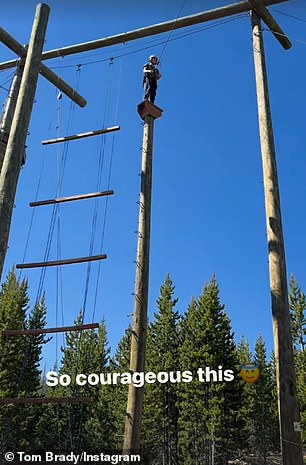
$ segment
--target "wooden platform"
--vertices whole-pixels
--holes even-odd
[[[162,114],[163,110],[150,102],[148,100],[144,100],[137,106],[137,110],[141,118],[144,120],[146,116],[150,116],[156,119],[162,116]]]

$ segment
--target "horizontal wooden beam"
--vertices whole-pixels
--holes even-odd
[[[22,58],[26,57],[27,52],[25,48],[6,31],[2,28],[0,26],[0,38],[1,42],[14,52],[17,55]]]
[[[46,403],[55,404],[65,404],[70,403],[68,404],[79,403],[89,403],[93,402],[93,398],[89,397],[39,397],[35,398],[0,398],[0,404],[48,404]]]
[[[288,38],[273,17],[267,9],[264,4],[262,0],[249,0],[249,1],[253,8],[256,12],[269,28],[275,37],[282,46],[283,48],[287,50],[291,48],[292,44]]]
[[[93,50],[114,45],[125,43],[135,40],[190,26],[210,21],[216,20],[249,11],[254,8],[249,1],[242,1],[215,9],[206,11],[200,13],[157,24],[111,36],[93,41],[87,42],[48,51],[42,53],[42,60],[45,60]],[[0,70],[7,69],[16,66],[16,60],[12,60],[0,64]],[[286,2],[289,0],[264,0],[265,6],[268,6]]]
[[[86,199],[99,197],[113,195],[115,191],[111,190],[107,190],[107,191],[96,192],[92,193],[83,194],[60,198],[51,199],[39,201],[31,202],[29,204],[30,207],[44,206],[47,205],[60,203],[73,201]]]
[[[39,262],[31,263],[17,264],[16,267],[17,269],[36,268],[41,267],[58,266],[71,264],[75,264],[94,261],[105,259],[107,258],[107,255],[103,254],[99,255],[93,256],[68,259],[51,261],[45,262]]]
[[[57,75],[52,71],[45,65],[41,63],[40,73],[78,105],[83,108],[87,103],[85,99],[79,94],[70,86]],[[26,49],[8,33],[4,29],[0,27],[0,39],[2,43],[3,43],[21,58],[25,58],[27,53]]]
[[[38,329],[20,330],[3,330],[2,334],[6,336],[22,336],[35,335],[55,333],[64,332],[79,331],[95,329],[99,328],[99,323],[91,323],[93,324],[88,324],[68,326],[63,327],[51,328]]]
[[[76,140],[84,138],[103,134],[115,131],[120,130],[120,126],[113,126],[113,127],[101,129],[73,135],[63,137],[54,139],[47,140],[43,140],[41,143],[42,145],[46,145],[65,142],[67,141]]]

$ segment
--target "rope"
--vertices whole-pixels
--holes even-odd
[[[25,247],[23,256],[22,260],[22,264],[26,263],[25,262],[27,252],[29,244],[30,237],[31,235],[34,218],[36,210],[35,206],[32,211],[30,222],[27,235]],[[37,201],[39,194],[42,179],[45,167],[46,153],[47,145],[44,149],[44,151],[42,159],[42,163],[41,167],[35,195],[35,201]],[[49,139],[51,128],[51,121],[49,122],[48,133],[48,137]],[[23,271],[23,269],[21,269],[19,273],[18,279],[20,279],[22,275]]]
[[[117,92],[117,96],[115,110],[115,121],[117,121],[119,108],[119,99],[121,90],[122,76],[123,65],[123,61],[121,61],[121,65],[120,67],[118,85]],[[96,285],[94,298],[94,302],[92,322],[94,322],[94,318],[96,310],[98,290],[100,281],[101,263],[100,261],[98,264],[98,269],[96,281]],[[107,196],[106,200],[104,214],[104,219],[101,238],[100,249],[100,253],[102,253],[104,244],[105,231],[106,227],[106,221],[109,202],[109,198]],[[112,143],[109,170],[107,189],[111,188],[110,187],[111,175],[113,162],[114,150],[115,136],[113,133],[112,138]]]
[[[6,80],[0,84],[0,88],[4,90],[8,93],[10,89],[7,89],[7,88],[3,86],[7,83],[12,81],[12,76],[14,76],[16,72],[16,70],[12,71],[14,72],[11,72]]]
[[[306,19],[299,18],[290,14],[288,14],[273,8],[273,10],[271,10],[281,14],[291,18],[299,21],[304,22],[306,23]]]
[[[104,112],[103,125],[106,125],[109,112],[110,102],[110,90],[112,86],[113,76],[113,60],[111,60],[109,64],[110,68],[107,90]],[[105,158],[105,134],[102,138],[101,143],[97,184],[98,191],[101,187],[102,172]],[[90,245],[91,254],[95,237],[98,211],[98,207],[100,204],[99,199],[95,199],[95,207],[93,219],[92,238]],[[92,322],[94,321],[96,308],[97,297],[100,278],[101,263],[99,260],[98,264],[98,268],[94,300],[94,305],[92,315]],[[107,196],[105,203],[102,232],[102,236],[100,248],[102,254],[103,247],[103,243],[106,225],[107,213],[109,199]],[[113,159],[115,134],[112,134],[112,144],[107,183],[107,190],[110,186],[111,174]],[[121,86],[122,70],[122,66],[123,62],[121,60],[121,65],[119,75],[117,98],[115,108],[115,120],[117,122],[119,102],[119,94]],[[84,407],[82,404],[81,409],[81,416],[78,437],[78,446],[80,447],[82,438],[83,428],[83,423]],[[87,299],[88,289],[90,279],[91,267],[88,265],[86,285],[83,308],[84,313]],[[85,354],[85,360],[87,355],[91,353],[94,348],[90,346],[95,343],[95,338],[93,336],[90,341],[90,345],[87,349],[87,354]],[[84,390],[85,394],[88,390],[88,385],[86,385]]]
[[[96,234],[99,209],[100,204],[99,199],[95,199],[92,222],[90,243],[89,244],[89,256],[93,255]],[[98,164],[97,179],[96,185],[97,191],[101,189],[102,176],[105,159],[105,152],[106,138],[104,134],[101,139]],[[109,112],[110,104],[110,98],[113,76],[113,60],[111,59],[109,63],[109,71],[106,96],[105,100],[103,122],[103,126],[105,126]],[[87,304],[92,267],[92,263],[90,261],[87,265],[83,304],[81,314],[81,321],[84,322],[85,315]],[[76,441],[79,447],[82,441],[83,427],[83,419],[85,406],[81,405],[79,414],[80,416],[79,428],[76,432]],[[77,374],[80,360],[80,351],[78,351],[76,355],[76,359],[75,374]],[[79,332],[76,339],[76,346],[81,347],[81,340],[83,333]],[[85,359],[92,352],[91,343],[86,352]],[[73,413],[71,413],[71,428],[73,425]],[[84,390],[85,394],[89,387],[85,386]],[[91,342],[94,343],[94,337],[92,337]],[[76,393],[76,386],[73,392]],[[92,320],[94,317],[94,313],[93,311]],[[72,435],[70,439],[72,442]],[[105,222],[105,216],[104,218],[104,224]],[[73,445],[71,442],[71,448]]]
[[[227,19],[215,24],[199,28],[188,33],[180,34],[180,36],[169,39],[163,40],[156,43],[156,46],[163,45],[166,41],[170,42],[182,39],[189,36],[199,33],[205,30],[211,29],[222,25],[228,23],[244,18],[248,17],[248,13],[243,13],[232,18]],[[91,61],[86,63],[87,62],[82,63],[81,66],[86,66],[88,65],[100,63],[109,61],[111,59],[113,60],[143,51],[152,48],[152,44],[144,47],[139,48],[135,51],[131,51],[110,57],[100,60]],[[75,68],[76,65],[67,65],[65,68]],[[59,67],[54,66],[50,69],[56,69]],[[129,46],[130,49],[134,46]],[[80,66],[79,64],[76,66]]]
[[[106,139],[105,135],[102,135],[101,140],[100,152],[99,156],[98,171],[96,187],[98,192],[101,188],[101,183],[104,164],[105,154],[105,149]],[[96,198],[94,205],[94,210],[92,222],[92,229],[90,242],[89,249],[89,257],[93,254],[94,245],[96,233],[97,222],[100,202],[99,201],[100,199]],[[110,70],[108,81],[106,98],[104,110],[104,114],[102,126],[105,127],[109,110],[110,100],[110,90],[112,82],[113,76],[113,61],[111,60],[109,64]],[[86,308],[91,271],[91,267],[92,263],[90,261],[87,266],[87,272],[85,290],[84,295],[83,308],[82,319],[84,319]]]
[[[285,439],[282,437],[280,438],[282,442],[285,442],[296,446],[302,448],[303,446],[303,445],[300,441],[300,443],[295,442]]]
[[[177,21],[180,16],[183,9],[185,5],[187,0],[183,0],[183,2],[179,11],[176,18],[175,23],[174,23],[172,28],[169,33],[168,37],[165,43],[161,53],[159,57],[159,59],[161,59],[167,47],[173,31],[174,30],[177,23]]]
[[[58,205],[54,205],[53,207],[50,224],[47,241],[44,257],[44,261],[47,261],[49,257],[55,226],[57,210]],[[64,145],[59,176],[56,191],[56,193],[60,192],[61,187],[63,180],[67,158],[69,146],[69,142],[65,142]],[[38,289],[37,296],[37,300],[38,302],[41,296],[46,274],[46,267],[42,267]],[[70,106],[68,122],[67,127],[68,132],[72,123],[76,104],[71,101]],[[77,74],[76,85],[75,87],[77,91],[78,89],[80,77],[80,66],[76,71]]]
[[[283,34],[277,31],[274,31],[270,29],[263,27],[262,28],[261,32],[269,32],[280,36],[287,37],[287,35],[285,34]],[[306,45],[306,41],[301,40],[296,38],[291,39],[291,40],[301,44]]]

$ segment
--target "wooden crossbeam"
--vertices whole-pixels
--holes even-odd
[[[93,402],[93,398],[89,397],[39,397],[35,398],[0,398],[0,404],[48,404],[46,403],[55,404],[65,404],[70,403],[68,404],[79,403],[89,403]]]
[[[67,141],[76,140],[83,138],[99,135],[115,131],[120,130],[120,126],[113,126],[113,127],[96,130],[84,133],[77,134],[49,140],[44,140],[40,143],[43,145],[46,145],[65,142]]]
[[[42,60],[45,60],[93,50],[118,44],[127,43],[134,40],[166,32],[171,31],[201,23],[215,20],[242,13],[249,11],[251,6],[248,0],[237,2],[214,9],[191,15],[178,18],[165,22],[144,27],[134,30],[125,32],[112,36],[92,41],[42,52]],[[264,0],[266,6],[287,2],[289,0]],[[12,61],[0,64],[0,70],[10,67],[16,63],[16,61]]]
[[[87,103],[85,99],[50,69],[45,65],[42,62],[40,68],[40,73],[54,85],[60,90],[64,93],[72,100],[81,107],[85,107]],[[21,57],[21,58],[25,58],[27,54],[27,50],[21,44],[2,28],[0,26],[0,39],[2,43],[3,43],[15,53]]]
[[[66,202],[85,199],[93,198],[98,197],[111,195],[115,194],[113,190],[109,190],[105,191],[97,192],[92,193],[76,195],[67,197],[51,199],[33,202],[29,203],[29,207],[34,207],[47,205]]]
[[[42,60],[45,60],[93,50],[118,44],[127,43],[131,41],[174,30],[206,22],[220,19],[249,11],[253,7],[248,0],[244,0],[212,10],[205,11],[200,13],[179,18],[159,24],[156,24],[130,31],[121,33],[116,35],[92,41],[47,51],[42,53]],[[0,63],[0,70],[9,69],[17,65],[18,61],[17,59]],[[289,0],[265,0],[265,5],[268,6],[286,2]]]
[[[68,326],[52,328],[37,329],[21,330],[3,330],[2,334],[6,336],[22,336],[46,334],[63,332],[80,331],[86,330],[95,329],[99,328],[99,323],[91,323],[93,324],[88,324]]]
[[[262,0],[249,0],[249,2],[257,13],[269,28],[275,37],[279,42],[282,46],[286,50],[290,49],[292,45],[290,41],[278,24],[270,13],[265,6]]]
[[[16,267],[17,269],[34,268],[45,267],[54,266],[58,266],[71,264],[75,264],[106,259],[108,255],[104,254],[100,254],[100,255],[68,259],[59,260],[44,262],[37,262],[31,263],[17,264]]]

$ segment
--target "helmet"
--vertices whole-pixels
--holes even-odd
[[[149,61],[151,61],[154,57],[158,62],[158,57],[155,55],[150,55],[149,57]]]

